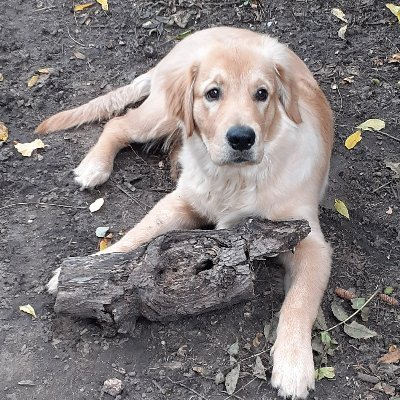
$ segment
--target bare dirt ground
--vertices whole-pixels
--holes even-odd
[[[295,50],[315,74],[331,102],[336,115],[336,137],[328,192],[321,206],[322,227],[334,250],[332,278],[322,307],[329,327],[337,322],[331,311],[331,301],[341,302],[349,314],[351,309],[348,301],[338,300],[333,292],[336,287],[351,288],[361,297],[367,298],[376,290],[391,286],[395,296],[400,297],[400,181],[384,163],[400,161],[400,83],[399,64],[387,62],[392,54],[400,52],[400,26],[383,2],[370,0],[344,1],[247,2],[241,1],[155,1],[109,0],[110,10],[106,12],[97,4],[81,12],[73,13],[73,0],[2,1],[0,21],[0,71],[4,78],[0,85],[0,119],[9,127],[10,137],[0,148],[0,399],[70,400],[112,398],[102,391],[103,381],[113,377],[120,379],[125,387],[118,399],[228,399],[223,384],[215,384],[214,377],[220,371],[225,374],[231,369],[227,348],[238,340],[241,369],[234,399],[276,399],[276,393],[268,384],[271,369],[269,356],[270,340],[261,335],[278,311],[283,299],[282,274],[278,265],[261,266],[258,271],[256,299],[227,310],[165,324],[140,321],[133,335],[105,336],[101,329],[89,321],[75,321],[56,317],[53,311],[54,298],[45,292],[44,286],[54,268],[66,257],[93,253],[99,246],[94,230],[99,226],[110,226],[115,238],[138,221],[156,201],[173,187],[166,158],[157,152],[147,155],[138,147],[128,148],[118,156],[111,180],[94,191],[79,191],[73,182],[71,171],[94,142],[101,129],[99,124],[42,138],[48,147],[33,153],[31,158],[20,156],[12,141],[29,142],[36,138],[34,129],[47,115],[80,104],[127,82],[153,65],[173,46],[177,34],[211,26],[230,25],[272,34]],[[377,336],[363,340],[349,338],[340,326],[330,333],[339,344],[326,365],[335,368],[335,379],[319,381],[310,399],[396,399],[400,391],[400,371],[398,363],[381,365],[376,362],[393,345],[400,346],[400,309],[374,298],[371,303],[368,322],[357,320],[377,332]],[[364,132],[362,141],[351,152],[344,147],[344,139],[368,118],[380,118],[386,122],[384,133]],[[345,40],[338,38],[337,31],[344,24],[331,14],[331,7],[341,7],[349,21]],[[267,382],[253,377],[254,355],[259,353],[266,370]],[[40,68],[54,68],[47,78],[28,89],[27,81]],[[350,221],[344,218],[333,209],[334,198],[343,199],[350,211]],[[91,214],[87,206],[99,197],[105,197],[105,204],[99,212]],[[32,304],[37,314],[36,320],[19,311],[19,305]]]

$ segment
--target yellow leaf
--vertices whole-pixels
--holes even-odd
[[[109,239],[105,237],[106,238],[102,238],[99,242],[99,249],[100,251],[104,251],[109,245],[110,240]]]
[[[109,7],[108,4],[108,0],[96,0],[102,7],[103,10],[108,11]]]
[[[348,20],[346,18],[344,13],[341,9],[337,8],[333,8],[330,13],[342,21],[346,23],[348,23]]]
[[[392,55],[388,61],[388,63],[400,63],[400,53],[396,53]]]
[[[347,25],[345,25],[341,27],[338,31],[338,35],[341,39],[345,40],[345,36],[347,29]]]
[[[334,206],[337,212],[343,216],[350,220],[349,212],[347,207],[343,201],[336,199],[334,201]]]
[[[386,6],[398,19],[399,24],[400,22],[400,4],[399,6],[391,3],[387,3]]]
[[[27,83],[28,88],[30,88],[34,86],[35,86],[39,79],[39,76],[36,74],[34,74],[29,80]]]
[[[2,122],[0,120],[0,142],[5,142],[8,138],[8,129],[6,125]]]
[[[104,198],[100,198],[96,200],[91,204],[90,203],[89,209],[91,213],[98,211],[103,205],[104,203]]]
[[[41,74],[49,74],[51,72],[51,68],[40,68],[42,69],[38,69],[37,72]]]
[[[20,152],[23,156],[27,157],[31,157],[33,151],[40,148],[44,148],[46,146],[45,145],[41,139],[35,139],[34,141],[27,143],[18,143],[14,145],[18,152]]]
[[[356,127],[357,129],[366,130],[372,130],[379,131],[385,128],[385,123],[383,120],[377,119],[368,119],[368,120],[361,124]]]
[[[362,135],[362,130],[358,130],[352,134],[350,136],[349,135],[345,141],[345,146],[347,149],[351,149],[355,147],[362,139],[361,133]]]
[[[74,6],[74,12],[77,12],[85,10],[85,9],[90,7],[94,5],[95,4],[94,2],[90,2],[90,3],[79,4]]]
[[[37,317],[34,309],[30,304],[25,305],[19,306],[19,310],[26,313],[30,315],[34,318],[36,318]]]

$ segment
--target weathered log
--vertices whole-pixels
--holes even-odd
[[[299,241],[306,237],[310,231],[308,223],[304,221],[276,222],[251,218],[234,228],[225,230],[206,230],[174,231],[158,237],[130,253],[119,253],[69,258],[63,261],[55,307],[57,313],[73,315],[77,317],[94,319],[104,326],[113,327],[123,332],[132,329],[137,318],[141,316],[153,321],[173,320],[188,315],[195,315],[250,299],[254,296],[252,261],[274,256],[293,249]]]

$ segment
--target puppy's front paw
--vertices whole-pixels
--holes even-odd
[[[113,169],[101,162],[97,161],[91,159],[91,157],[87,156],[74,171],[75,177],[75,181],[82,189],[90,189],[107,181]]]
[[[46,285],[46,287],[47,291],[51,294],[56,294],[58,290],[59,278],[61,270],[61,266],[54,271],[53,272],[53,276]]]
[[[278,394],[285,398],[300,399],[304,399],[308,396],[308,391],[315,388],[315,376],[312,349],[310,341],[300,340],[295,340],[289,336],[281,338],[278,337],[271,351],[273,359],[273,368],[271,380],[272,386],[278,389]]]

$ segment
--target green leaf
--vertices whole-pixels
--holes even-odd
[[[331,307],[331,309],[335,317],[341,322],[347,319],[348,317],[348,315],[344,309],[340,304],[336,302],[332,302]]]
[[[328,347],[330,346],[332,341],[331,337],[328,332],[324,331],[322,331],[321,333],[320,331],[321,339],[322,343],[326,346]]]
[[[346,218],[350,220],[350,218],[348,209],[346,205],[343,201],[336,199],[334,201],[334,206],[337,212]]]
[[[394,288],[389,286],[390,287],[386,287],[384,290],[384,294],[389,295],[389,296],[393,294],[394,290]]]
[[[101,238],[105,237],[110,228],[111,227],[98,227],[96,230],[96,236],[100,238]]]
[[[328,379],[333,379],[335,376],[335,372],[334,367],[321,367],[316,370],[315,373],[316,380],[320,380],[325,378]]]
[[[368,119],[368,120],[361,124],[356,127],[357,129],[366,130],[372,130],[379,131],[385,128],[385,123],[383,120],[377,119]]]
[[[344,327],[344,332],[349,336],[356,339],[364,339],[371,338],[377,336],[377,332],[373,331],[369,329],[365,326],[354,321],[349,325],[345,324]]]
[[[357,310],[361,308],[365,303],[366,302],[365,298],[353,298],[352,300],[351,298],[352,308],[355,310]]]

